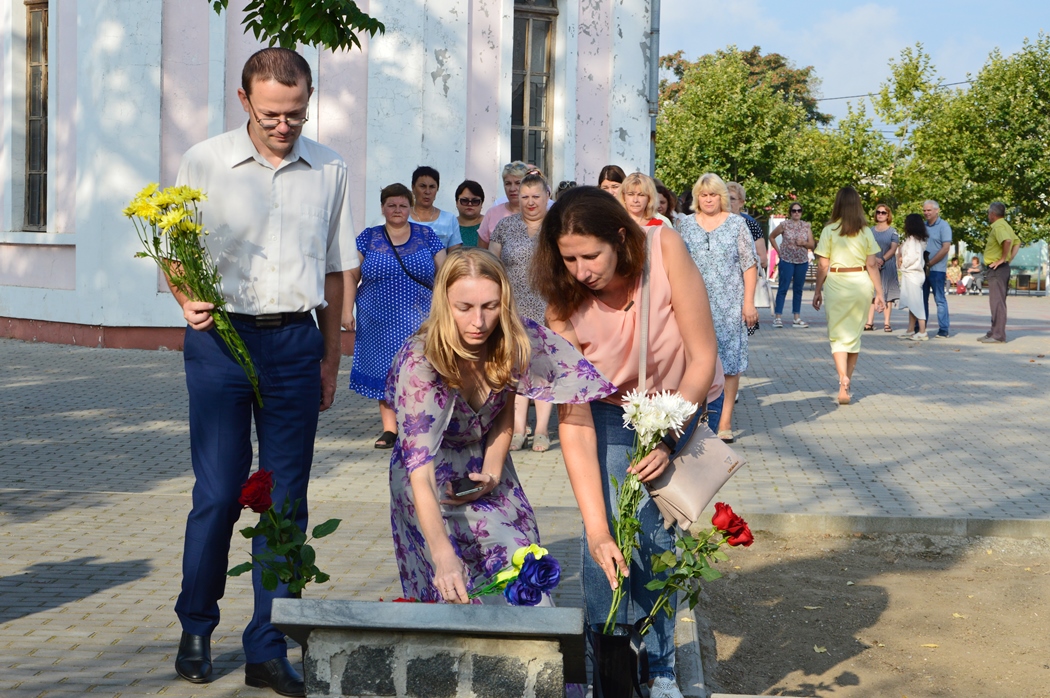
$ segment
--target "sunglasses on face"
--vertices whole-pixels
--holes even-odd
[[[883,210],[878,210],[874,213],[876,213],[876,215],[888,215],[888,212]]]
[[[465,206],[477,206],[481,204],[483,199],[479,198],[464,198],[457,199],[459,204]]]
[[[801,213],[802,211],[802,209],[798,208],[793,208],[795,209],[790,209],[789,213]]]

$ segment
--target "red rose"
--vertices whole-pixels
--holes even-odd
[[[745,522],[742,527],[734,532],[726,538],[726,542],[732,546],[740,546],[749,547],[753,542],[753,536],[748,525]]]
[[[730,506],[719,501],[715,506],[715,514],[712,518],[712,524],[718,529],[725,532],[729,532],[733,531],[746,523],[740,516],[735,514]]]
[[[274,486],[272,472],[259,469],[244,483],[238,502],[255,513],[262,513],[268,510],[272,505],[271,493]]]
[[[723,531],[728,530],[729,523],[734,515],[730,506],[722,502],[715,503],[715,513],[711,520],[715,528]]]

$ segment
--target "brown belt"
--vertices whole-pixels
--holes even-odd
[[[837,273],[846,272],[858,272],[865,271],[865,267],[847,267],[843,268],[830,268],[830,272],[839,272]]]
[[[260,328],[278,328],[304,319],[311,316],[311,312],[307,311],[303,312],[294,312],[278,313],[254,316],[245,314],[235,313],[228,313],[229,317],[233,320]]]

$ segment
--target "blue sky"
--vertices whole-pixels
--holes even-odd
[[[994,47],[1008,55],[1018,50],[1026,37],[1035,39],[1041,30],[1050,34],[1050,0],[996,0],[987,4],[965,0],[885,0],[865,3],[824,0],[789,2],[770,0],[662,0],[660,54],[665,55],[681,49],[690,60],[733,43],[744,50],[758,44],[764,53],[777,52],[790,58],[796,66],[814,65],[823,98],[876,92],[889,75],[888,60],[897,58],[903,48],[921,42],[944,82],[956,82],[978,72]],[[821,101],[821,110],[839,117],[846,113],[847,100]]]

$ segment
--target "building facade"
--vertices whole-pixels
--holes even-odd
[[[112,346],[173,346],[177,333],[150,330],[183,327],[181,315],[151,261],[133,258],[139,241],[121,209],[147,182],[173,183],[181,156],[192,144],[247,122],[236,93],[244,60],[261,45],[243,31],[239,0],[219,17],[205,0],[4,0],[0,6],[0,74],[4,79],[0,117],[0,336]],[[650,91],[654,0],[358,0],[359,7],[386,23],[386,34],[362,38],[362,49],[349,52],[302,50],[313,69],[316,88],[303,134],[339,151],[351,168],[355,227],[360,230],[379,219],[380,188],[396,180],[407,184],[416,165],[432,165],[442,173],[438,207],[453,210],[454,187],[466,177],[481,182],[490,202],[502,193],[500,173],[503,164],[518,158],[539,164],[554,184],[563,179],[592,184],[605,164],[650,171]]]

